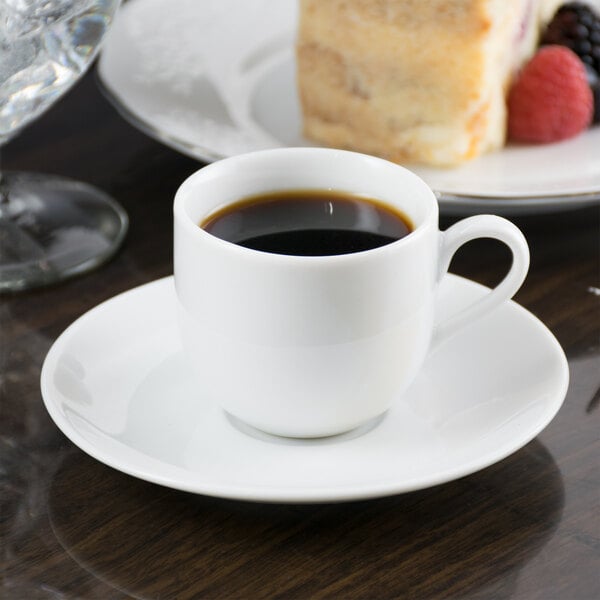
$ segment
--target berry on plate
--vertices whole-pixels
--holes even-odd
[[[566,46],[575,52],[586,66],[588,74],[588,82],[591,88],[594,99],[594,110],[593,123],[600,123],[600,15],[590,6],[581,2],[569,2],[559,7],[541,37],[541,45],[556,44]]]
[[[592,68],[600,75],[600,15],[596,14],[592,8],[581,2],[571,2],[560,6],[541,38],[541,44],[554,44],[563,45],[573,50],[581,60]]]
[[[517,77],[509,93],[508,100],[508,135],[511,140],[524,142],[545,143],[559,141],[575,136],[587,128],[591,124],[594,108],[593,95],[587,80],[586,71],[583,63],[576,54],[565,46],[551,45],[542,47],[524,67]]]

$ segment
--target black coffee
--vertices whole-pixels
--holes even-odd
[[[213,214],[200,224],[202,228],[217,237],[254,250],[280,254],[304,256],[318,256],[348,254],[376,248],[401,239],[412,231],[413,227],[408,218],[399,211],[377,200],[343,192],[324,190],[292,190],[257,195],[243,199]]]

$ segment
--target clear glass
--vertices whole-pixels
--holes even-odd
[[[0,171],[0,291],[16,291],[49,284],[96,267],[114,254],[126,233],[128,222],[127,215],[121,207],[103,192],[89,185],[62,178],[37,174]],[[0,0],[0,147],[55,102],[84,74],[96,55],[121,0]]]

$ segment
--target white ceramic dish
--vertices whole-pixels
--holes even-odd
[[[390,495],[428,487],[462,477],[499,461],[528,443],[549,423],[562,404],[568,385],[568,365],[558,342],[541,322],[512,300],[448,341],[429,357],[412,388],[381,418],[347,434],[323,439],[297,440],[269,436],[230,418],[207,397],[198,397],[182,357],[175,315],[173,278],[165,278],[118,295],[81,316],[59,337],[49,351],[42,370],[41,387],[46,408],[59,428],[82,450],[115,469],[158,484],[205,495],[255,501],[288,502],[341,501]],[[441,315],[450,314],[487,292],[487,288],[450,274],[442,282],[438,299]]]
[[[296,90],[293,46],[296,18],[296,0],[171,0],[166,17],[164,0],[132,0],[124,6],[110,33],[99,63],[99,76],[105,90],[126,119],[149,135],[190,156],[209,161],[261,148],[312,145],[300,135],[301,122]],[[522,214],[569,210],[600,202],[600,125],[577,137],[562,143],[538,146],[511,146],[455,169],[412,168],[438,193],[442,212],[458,214],[489,212],[500,214]]]

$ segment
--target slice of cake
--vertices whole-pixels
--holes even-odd
[[[536,47],[542,12],[549,15],[560,2],[552,0],[300,0],[300,15],[297,45],[298,82],[306,136],[321,143],[383,156],[397,162],[413,162],[434,165],[455,165],[504,145],[506,131],[506,93],[511,80],[519,66],[532,55]]]

